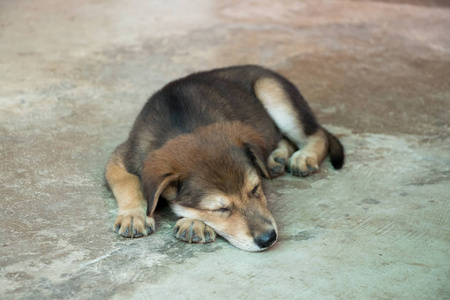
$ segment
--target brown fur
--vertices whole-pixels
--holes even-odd
[[[123,163],[122,158],[118,155],[119,151],[117,151],[111,158],[106,169],[106,177],[113,192],[118,202],[119,208],[119,212],[114,225],[118,233],[125,236],[136,237],[149,234],[155,229],[155,225],[154,220],[146,216],[146,212],[147,202],[144,197],[140,181],[137,176],[127,172]]]
[[[295,175],[305,176],[315,172],[329,150],[333,166],[340,168],[343,163],[343,147],[337,139],[318,124],[309,107],[295,86],[277,73],[257,66],[239,66],[194,74],[170,83],[151,97],[137,118],[127,141],[117,148],[107,165],[106,178],[117,200],[119,211],[114,227],[117,233],[126,237],[138,237],[150,234],[155,230],[153,214],[160,198],[167,200],[177,214],[182,217],[175,226],[174,235],[181,240],[188,242],[204,243],[213,241],[217,233],[239,248],[250,251],[258,251],[266,249],[275,243],[278,234],[275,221],[267,208],[267,202],[262,187],[261,177],[269,178],[282,175],[286,166]]]

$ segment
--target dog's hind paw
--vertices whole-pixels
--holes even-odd
[[[188,218],[180,218],[175,225],[173,232],[176,237],[181,240],[188,243],[206,243],[213,242],[216,238],[216,234],[214,230],[210,227],[205,224],[201,221]]]
[[[267,163],[271,177],[274,178],[278,177],[284,174],[285,169],[288,162],[289,157],[290,157],[294,150],[293,146],[285,139],[282,139],[278,144],[277,148],[272,152],[268,158]]]
[[[137,238],[149,235],[155,231],[155,222],[153,218],[147,216],[143,210],[137,209],[131,209],[127,210],[119,211],[119,215],[118,215],[114,224],[114,229],[116,233],[124,237],[131,238]]]
[[[287,160],[289,158],[280,155],[280,156],[277,155],[279,151],[277,150],[276,150],[269,156],[268,161],[269,172],[272,178],[275,178],[280,176],[284,174],[285,169]]]
[[[317,158],[315,155],[303,152],[301,149],[293,154],[289,161],[288,166],[288,171],[292,173],[292,175],[296,176],[300,176],[304,177],[313,174],[318,171],[319,167]]]

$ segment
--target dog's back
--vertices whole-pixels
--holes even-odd
[[[283,88],[290,93],[296,93],[301,96],[292,84],[276,73],[258,66],[249,65],[232,67],[197,73],[188,76],[169,83],[151,97],[147,102],[135,122],[128,141],[128,154],[125,161],[128,171],[139,175],[142,171],[142,163],[148,153],[159,148],[169,140],[179,135],[189,133],[200,127],[219,122],[232,121],[240,121],[253,127],[264,138],[268,152],[274,149],[281,138],[281,134],[269,114],[255,94],[254,85],[259,78],[273,78],[278,81]],[[299,114],[307,134],[316,131],[319,126],[306,102],[302,98],[292,103],[297,107],[293,113]]]

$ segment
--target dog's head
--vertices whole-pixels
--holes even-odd
[[[274,244],[277,238],[277,230],[275,222],[267,207],[266,198],[262,189],[261,177],[270,177],[264,162],[266,157],[264,142],[260,136],[250,127],[237,122],[225,124],[216,124],[201,128],[190,134],[182,135],[167,142],[162,148],[153,152],[144,164],[143,177],[144,190],[148,201],[148,214],[152,214],[160,197],[165,198],[179,216],[200,220],[209,226],[235,246],[241,249],[249,251],[259,251],[264,250]]]

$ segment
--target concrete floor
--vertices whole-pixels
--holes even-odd
[[[450,4],[447,0],[335,1],[180,1],[105,1],[14,0],[0,2],[0,299],[312,299],[316,298],[367,299],[450,299]],[[194,71],[244,63],[261,64],[279,71],[297,84],[323,124],[341,138],[347,150],[347,163],[342,171],[334,171],[326,160],[319,174],[305,179],[288,176],[266,183],[269,205],[278,224],[280,235],[278,244],[264,253],[249,253],[235,249],[222,239],[207,245],[187,245],[176,240],[171,233],[176,218],[166,209],[159,210],[156,218],[158,229],[152,236],[135,240],[121,238],[111,231],[116,211],[115,201],[103,186],[103,170],[109,154],[127,135],[133,121],[146,99],[166,82]]]

